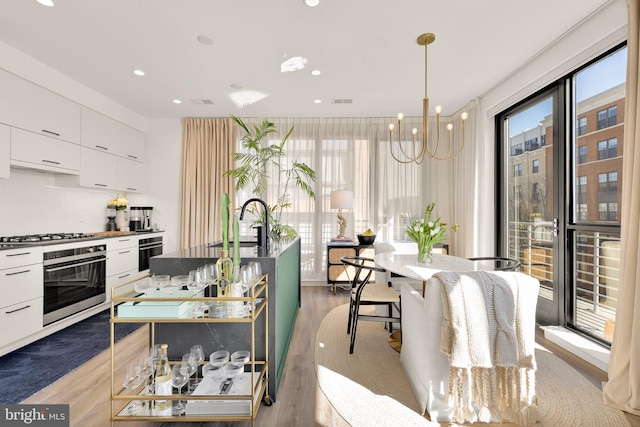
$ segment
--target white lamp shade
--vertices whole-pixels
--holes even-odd
[[[336,191],[332,191],[330,196],[331,204],[331,209],[353,209],[353,192],[348,190],[338,190]]]

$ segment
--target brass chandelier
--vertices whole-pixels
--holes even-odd
[[[462,125],[461,142],[460,146],[456,148],[453,139],[453,124],[449,123],[446,127],[448,132],[446,149],[439,153],[440,145],[440,114],[443,108],[439,105],[435,107],[436,117],[436,137],[435,146],[432,151],[428,138],[428,117],[429,101],[427,93],[427,48],[435,39],[434,33],[426,33],[421,35],[417,39],[417,44],[425,47],[425,94],[423,100],[422,135],[419,142],[415,140],[418,132],[417,128],[412,128],[412,143],[410,147],[405,147],[409,142],[402,142],[401,125],[401,121],[405,118],[401,112],[397,116],[397,142],[394,143],[393,138],[394,124],[389,124],[389,129],[390,149],[392,157],[399,163],[412,163],[421,164],[426,157],[438,160],[446,160],[451,159],[458,155],[464,146],[465,138],[465,127],[468,116],[467,112],[461,113]]]

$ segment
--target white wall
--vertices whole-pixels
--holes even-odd
[[[497,174],[495,160],[495,143],[494,121],[497,114],[591,60],[622,42],[626,40],[627,10],[625,0],[613,0],[596,13],[582,22],[530,61],[480,97],[480,116],[484,123],[483,127],[485,152],[484,156],[485,160],[484,167],[481,171],[479,188],[485,193],[480,195],[479,200],[480,207],[477,221],[479,234],[476,238],[484,248],[484,253],[494,253],[493,243],[495,239],[491,227],[484,228],[480,224],[492,224],[495,220],[495,181]]]

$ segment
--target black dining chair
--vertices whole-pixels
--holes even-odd
[[[376,266],[374,260],[370,258],[351,256],[341,258],[351,285],[351,291],[347,332],[351,335],[349,353],[353,354],[358,320],[383,322],[388,323],[389,332],[393,332],[393,322],[400,322],[400,296],[389,284],[374,283],[375,272],[386,273],[385,269]],[[360,310],[362,306],[384,306],[387,310],[387,316],[369,312],[363,313]],[[398,310],[398,315],[394,316],[394,307]]]
[[[472,261],[494,261],[494,271],[516,271],[521,266],[521,262],[515,259],[504,257],[473,257],[468,259]]]

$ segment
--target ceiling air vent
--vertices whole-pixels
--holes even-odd
[[[352,104],[354,100],[345,98],[346,99],[333,99],[332,102],[334,104]]]
[[[210,99],[193,99],[190,101],[194,104],[199,105],[215,105],[214,101]]]

